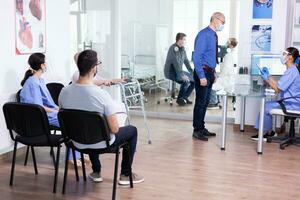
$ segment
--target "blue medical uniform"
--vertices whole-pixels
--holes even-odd
[[[37,104],[41,106],[45,106],[53,109],[57,109],[58,107],[54,102],[49,92],[43,79],[39,79],[33,76],[30,76],[26,81],[21,91],[20,95],[20,99],[22,103],[26,103]],[[55,126],[59,127],[58,119],[57,116],[57,112],[48,112],[47,114],[49,122],[49,124]]]
[[[298,70],[296,66],[294,65],[286,70],[285,72],[279,80],[277,84],[277,86],[280,90],[281,99],[285,98],[294,97],[300,97],[300,75]],[[274,101],[270,101],[265,104],[264,125],[264,133],[272,129],[272,117],[270,114],[271,109],[281,108],[279,104],[278,103]],[[287,110],[295,110],[300,111],[300,99],[298,98],[296,99],[287,99],[287,100],[283,102],[286,107]],[[259,127],[259,116],[258,116],[256,121],[255,128],[258,129]]]
[[[49,91],[46,86],[45,81],[41,78],[37,78],[33,76],[30,76],[26,81],[20,93],[20,101],[23,103],[37,104],[41,106],[45,106],[53,109],[57,109],[58,107],[54,102]],[[49,124],[60,128],[57,116],[57,112],[47,112],[48,120],[49,120]],[[76,156],[77,160],[80,156],[80,153],[76,151]],[[69,160],[73,160],[73,158],[72,154],[69,154]]]

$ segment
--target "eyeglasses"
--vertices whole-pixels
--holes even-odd
[[[95,66],[103,65],[102,64],[102,62],[100,61],[96,63]]]
[[[218,19],[220,22],[221,20],[221,22],[224,26],[225,23],[226,22],[221,19],[217,17],[215,18]]]

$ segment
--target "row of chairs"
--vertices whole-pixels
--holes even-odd
[[[11,187],[13,185],[15,168],[17,147],[18,143],[25,144],[27,148],[24,165],[26,165],[30,148],[31,151],[35,174],[38,174],[35,152],[34,147],[50,147],[51,149],[50,154],[52,155],[55,169],[53,189],[53,193],[56,193],[58,172],[59,169],[60,153],[63,142],[66,147],[65,167],[62,190],[62,193],[65,194],[68,171],[68,159],[70,152],[73,154],[76,181],[79,181],[79,176],[77,163],[75,160],[75,150],[81,153],[83,180],[86,181],[86,174],[85,169],[84,154],[88,154],[93,152],[99,154],[110,153],[115,154],[115,163],[113,184],[112,199],[116,198],[117,179],[118,171],[120,148],[129,148],[129,144],[126,142],[119,146],[115,146],[109,145],[110,133],[107,123],[106,118],[99,113],[77,110],[60,110],[58,114],[59,123],[61,127],[50,127],[46,112],[43,107],[33,104],[26,104],[18,102],[11,102],[4,104],[3,108],[6,124],[10,134],[11,138],[14,142],[14,148],[11,168],[10,183]],[[72,141],[83,144],[95,144],[102,141],[106,142],[106,148],[100,149],[79,149],[74,146]],[[54,101],[57,101],[61,87],[59,91],[49,89],[50,93],[54,96]],[[51,130],[55,131],[60,130],[62,134],[61,135],[51,134]],[[133,188],[132,174],[130,174],[130,187]],[[53,148],[57,148],[56,157],[55,159]],[[17,95],[17,99],[19,99],[20,90]]]

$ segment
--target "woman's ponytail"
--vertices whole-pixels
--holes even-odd
[[[30,69],[26,71],[23,79],[21,82],[21,83],[22,88],[28,78],[33,75],[33,70]]]

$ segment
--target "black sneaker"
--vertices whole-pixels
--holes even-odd
[[[270,138],[274,136],[275,136],[275,132],[273,131],[269,134],[270,133],[265,133],[263,136],[263,141],[265,141],[266,142],[268,138]],[[258,134],[251,136],[251,139],[257,141],[258,139]]]
[[[216,135],[216,133],[210,132],[205,128],[204,131],[204,136],[211,137],[215,137]]]
[[[193,134],[193,138],[204,141],[208,141],[208,139],[203,133],[203,131],[194,131]]]
[[[186,101],[186,100],[182,98],[178,98],[180,99],[176,99],[178,100],[176,101],[179,106],[185,106],[187,102]]]
[[[191,102],[188,98],[185,99],[187,105],[188,104],[193,104],[192,100]]]

